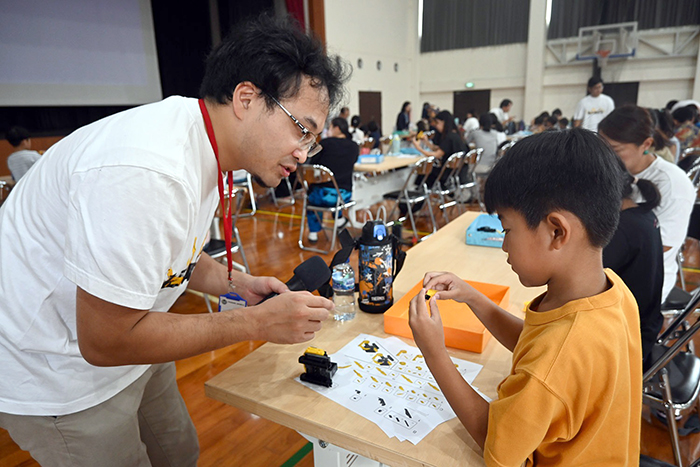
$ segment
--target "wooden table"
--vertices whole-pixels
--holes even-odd
[[[206,383],[207,396],[255,414],[360,455],[393,466],[421,466],[484,465],[480,449],[456,418],[438,426],[417,445],[386,436],[375,424],[294,381],[304,369],[297,361],[310,343],[286,346],[267,343]],[[426,240],[409,250],[405,265],[395,282],[394,296],[397,300],[421,279],[426,271],[449,270],[466,279],[511,286],[509,311],[521,317],[523,303],[542,292],[544,288],[528,289],[522,286],[506,261],[506,253],[494,248],[465,245],[465,230],[478,213],[468,212],[453,221]],[[497,385],[510,370],[512,354],[492,338],[482,354],[450,349],[452,356],[485,365],[473,383],[488,396],[495,399]],[[327,322],[311,343],[333,354],[361,332],[384,338],[382,315],[360,313],[350,322]],[[412,345],[411,339],[402,339]]]
[[[409,166],[424,156],[386,156],[383,162],[376,164],[361,164],[359,163],[355,164],[354,169],[357,172],[384,172]]]

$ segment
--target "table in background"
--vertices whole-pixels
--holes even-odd
[[[309,344],[323,349],[330,354],[335,353],[361,332],[383,338],[390,336],[383,332],[383,316],[358,312],[357,317],[349,322],[326,321],[317,337],[309,343],[290,345],[265,344],[206,383],[207,396],[273,421],[304,434],[388,465],[419,466],[484,465],[480,449],[457,418],[439,425],[417,445],[387,437],[376,424],[294,381],[304,369],[297,361]],[[509,312],[522,316],[523,303],[542,292],[543,288],[527,289],[519,283],[517,276],[506,262],[506,254],[499,249],[465,245],[465,230],[479,213],[467,212],[444,227],[429,238],[409,250],[405,264],[394,285],[395,301],[413,287],[429,270],[450,270],[465,279],[511,286]],[[473,384],[488,396],[495,399],[497,385],[510,371],[512,354],[492,337],[482,354],[450,349],[452,356],[484,365]],[[314,447],[315,459],[323,451],[315,442]],[[354,465],[369,465],[366,459],[359,459]],[[401,339],[414,346],[412,339]]]
[[[356,219],[356,213],[368,209],[373,205],[383,200],[383,194],[400,190],[403,186],[409,173],[408,170],[402,170],[419,160],[422,156],[385,156],[384,162],[376,164],[355,164],[353,182],[353,198],[356,202],[350,213],[350,217],[353,227],[361,228],[364,223],[364,218]]]

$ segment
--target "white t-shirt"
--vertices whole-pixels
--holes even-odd
[[[596,132],[598,131],[598,124],[609,114],[614,110],[615,106],[613,99],[604,94],[600,94],[597,98],[589,95],[580,100],[576,106],[574,114],[574,120],[582,120],[582,128]]]
[[[634,175],[639,178],[649,180],[655,183],[661,193],[661,201],[659,206],[653,210],[659,222],[662,241],[663,245],[672,248],[664,253],[664,281],[662,295],[662,300],[666,299],[676,282],[676,276],[678,269],[676,258],[678,251],[686,239],[690,217],[696,197],[695,189],[685,172],[675,165],[656,156],[655,161],[643,171]],[[643,202],[641,195],[637,191],[634,201]]]
[[[21,150],[13,152],[8,158],[6,162],[15,181],[19,181],[31,167],[41,156],[37,151],[29,150]]]
[[[104,119],[80,129],[57,143],[39,160],[0,209],[0,374],[0,412],[25,415],[64,415],[90,408],[114,396],[144,373],[148,365],[97,367],[86,362],[79,351],[76,328],[76,285],[100,299],[126,307],[165,312],[184,291],[192,271],[202,251],[218,200],[216,162],[196,99],[172,97],[160,102],[135,108]]]
[[[499,107],[495,107],[488,112],[491,113],[495,114],[498,119],[500,123],[504,123],[505,121],[509,119],[509,114],[503,111],[503,109]]]

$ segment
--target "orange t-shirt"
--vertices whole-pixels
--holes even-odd
[[[612,270],[605,270],[612,287],[598,295],[570,302],[555,310],[539,312],[527,308],[522,333],[514,350],[511,374],[502,381],[498,388],[498,399],[491,403],[484,456],[487,466],[519,466],[527,460],[527,465],[596,466],[635,465],[639,458],[642,399],[642,362],[640,328],[637,303],[624,283]]]

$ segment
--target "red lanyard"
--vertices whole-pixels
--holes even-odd
[[[207,133],[209,139],[216,158],[218,170],[218,188],[220,199],[224,228],[224,236],[228,269],[228,273],[229,287],[232,283],[232,275],[233,263],[231,250],[232,236],[232,204],[230,196],[228,202],[228,211],[225,210],[224,193],[224,185],[221,167],[219,159],[218,148],[209,114],[207,110],[203,99],[199,99],[199,104],[201,112],[203,116]],[[227,178],[230,191],[233,181],[233,176],[230,170]]]

